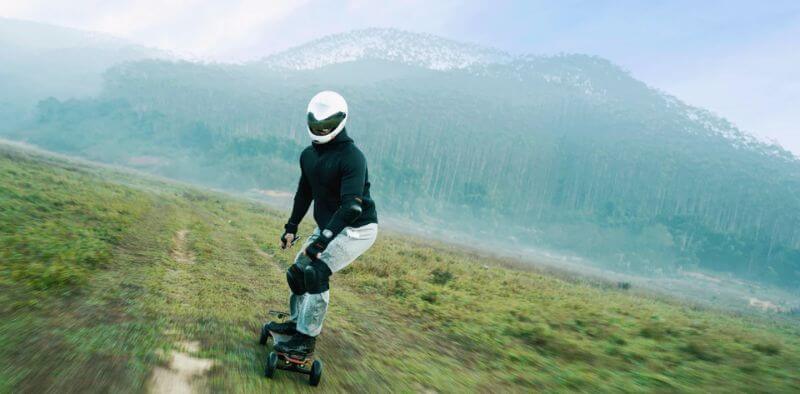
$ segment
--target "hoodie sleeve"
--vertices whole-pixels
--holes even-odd
[[[300,223],[307,212],[313,199],[312,191],[309,183],[302,166],[302,154],[301,156],[301,174],[296,192],[294,198],[293,208],[289,219],[285,227],[286,232],[296,234]]]
[[[341,204],[328,223],[323,230],[328,230],[330,232],[323,231],[323,236],[332,239],[338,234],[347,226],[352,223],[361,215],[362,211],[363,194],[367,171],[366,160],[362,152],[356,149],[342,162],[342,172],[340,190],[340,196]]]

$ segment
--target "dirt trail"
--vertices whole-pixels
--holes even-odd
[[[192,382],[198,377],[209,371],[215,364],[213,360],[191,356],[200,350],[199,342],[193,341],[176,342],[176,347],[181,350],[173,350],[169,356],[169,363],[167,367],[156,367],[153,371],[149,385],[149,392],[158,394],[163,393],[177,393],[181,394],[194,392]],[[181,264],[194,264],[195,260],[187,244],[188,230],[183,229],[176,232],[173,238],[173,248],[171,253],[172,259]],[[172,272],[177,273],[180,269]]]
[[[187,236],[189,232],[187,229],[183,229],[176,232],[173,238],[174,246],[171,255],[174,260],[180,263],[188,264],[192,264],[195,262],[194,257],[188,249],[187,244]]]
[[[182,348],[186,352],[173,351],[170,355],[170,361],[168,367],[156,367],[153,372],[149,387],[151,393],[161,394],[162,393],[176,393],[181,394],[193,392],[192,387],[192,382],[194,378],[207,372],[215,365],[213,360],[194,357],[190,353],[196,353],[199,349],[199,344],[196,342],[185,342],[180,344]]]

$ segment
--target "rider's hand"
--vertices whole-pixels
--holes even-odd
[[[280,239],[281,243],[281,247],[282,249],[286,249],[292,247],[294,243],[294,240],[296,235],[292,233],[284,232]]]
[[[313,260],[317,260],[321,258],[321,253],[327,248],[328,244],[332,241],[333,235],[330,230],[327,229],[322,231],[318,237],[311,243],[307,246],[304,252],[306,256]]]
[[[324,245],[319,242],[313,242],[304,250],[304,254],[313,260],[317,260],[321,258],[321,254],[327,245]]]

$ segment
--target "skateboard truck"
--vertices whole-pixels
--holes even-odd
[[[322,361],[314,359],[312,354],[301,357],[280,352],[272,351],[267,358],[267,364],[265,370],[265,377],[272,378],[277,369],[285,370],[309,375],[309,385],[313,386],[317,386],[320,382],[322,371]]]

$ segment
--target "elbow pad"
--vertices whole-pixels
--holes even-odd
[[[356,220],[362,213],[362,200],[359,198],[354,198],[349,200],[340,207],[344,210],[343,214],[343,218],[346,223],[350,223]]]
[[[313,249],[307,252],[313,252],[315,247],[318,251],[324,250],[328,243],[347,226],[352,223],[362,215],[362,200],[357,197],[353,198],[349,198],[342,203],[316,241],[308,247]],[[314,244],[319,244],[319,246],[314,247]],[[310,256],[314,256],[312,253]]]

